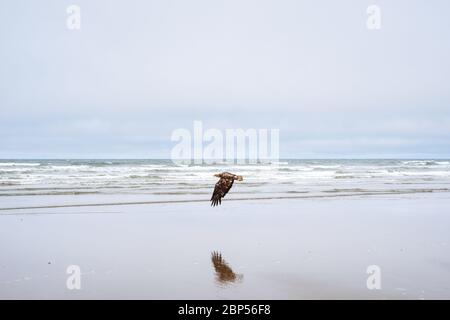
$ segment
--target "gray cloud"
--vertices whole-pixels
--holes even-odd
[[[337,1],[326,0],[316,1],[197,0],[187,1],[78,1],[82,11],[82,30],[69,32],[65,25],[67,1],[47,1],[34,2],[18,0],[0,3],[0,157],[170,157],[170,133],[180,127],[191,128],[193,120],[202,120],[207,127],[228,128],[279,128],[282,157],[315,156],[320,157],[377,156],[448,157],[450,106],[450,42],[442,40],[450,31],[449,1],[377,1],[382,11],[382,30],[368,31],[365,24],[367,4],[355,0]]]

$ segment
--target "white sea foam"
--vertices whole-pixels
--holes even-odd
[[[213,176],[216,172],[228,171],[244,176],[244,182],[236,184],[236,189],[243,193],[279,194],[302,192],[324,192],[331,189],[354,190],[386,190],[394,192],[407,188],[420,190],[424,189],[429,190],[447,188],[450,184],[450,161],[444,160],[296,160],[279,161],[277,165],[252,164],[236,165],[217,164],[211,165],[176,165],[168,160],[74,160],[28,161],[0,161],[0,196],[16,195],[66,194],[72,192],[79,195],[85,192],[106,193],[142,193],[158,195],[163,193],[168,194],[174,190],[198,190],[209,194],[217,178]],[[177,191],[173,195],[179,195]]]
[[[26,167],[31,166],[38,166],[41,164],[39,163],[32,163],[14,162],[0,162],[0,167],[10,167],[12,166],[16,167],[24,166]]]

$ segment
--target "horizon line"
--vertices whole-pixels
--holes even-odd
[[[378,158],[370,157],[328,157],[330,158],[319,157],[315,158],[301,157],[296,158],[292,157],[293,158],[266,159],[257,160],[262,162],[266,161],[271,162],[271,161],[296,160],[450,160],[450,157],[382,157]],[[0,156],[0,161],[15,160],[155,160],[176,161],[180,161],[180,159],[175,160],[168,158],[137,158],[139,157],[134,158],[130,157],[131,158],[89,158],[85,157],[81,158],[61,157],[55,158],[1,158]],[[230,161],[230,159],[201,159],[204,161]],[[240,160],[250,160],[254,161],[256,159],[242,158],[237,159],[232,159],[233,161]],[[194,161],[199,159],[192,158],[194,159],[181,159],[181,161]]]

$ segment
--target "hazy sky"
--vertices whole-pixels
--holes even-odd
[[[446,0],[324,1],[276,0],[174,0],[170,1],[54,0],[0,0],[0,158],[168,158],[175,143],[170,141],[171,133],[178,128],[192,129],[194,120],[202,120],[205,128],[280,128],[280,152],[282,158],[377,157],[450,157],[450,2]],[[73,3],[81,7],[81,30],[68,30],[66,8]],[[369,30],[366,25],[368,5],[377,4],[381,10],[381,30]]]

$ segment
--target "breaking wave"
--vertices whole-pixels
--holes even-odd
[[[240,193],[286,195],[296,193],[326,194],[335,189],[357,194],[362,190],[366,192],[384,192],[412,190],[445,189],[450,185],[450,160],[445,159],[431,160],[283,160],[265,164],[261,163],[251,164],[234,164],[220,163],[204,165],[177,165],[168,160],[0,160],[0,197],[23,196],[43,196],[75,195],[80,196],[91,194],[134,194],[160,196],[164,195],[176,198],[184,194],[209,194],[216,181],[215,173],[226,171],[244,175],[244,182],[235,184]]]

